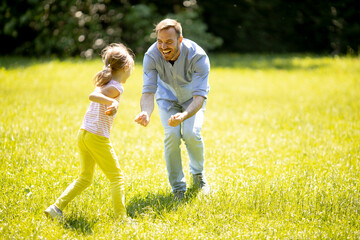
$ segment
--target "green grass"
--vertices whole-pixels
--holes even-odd
[[[114,239],[233,239],[262,239],[266,238],[285,239],[360,239],[360,59],[352,57],[335,58],[303,55],[212,55],[211,92],[209,96],[203,131],[206,147],[206,172],[213,191],[208,197],[189,190],[184,204],[173,204],[163,156],[163,132],[156,108],[148,128],[141,127],[132,121],[139,111],[142,82],[142,66],[138,64],[134,73],[127,82],[111,137],[126,178],[126,200],[128,215],[137,220],[137,225],[124,225],[112,219],[110,183],[97,167],[94,183],[65,208],[65,223],[45,219],[43,212],[77,176],[79,167],[76,134],[89,103],[88,95],[93,89],[91,81],[94,74],[102,68],[100,60],[89,61],[73,60],[42,60],[0,57],[0,157],[0,238],[7,239]],[[188,171],[188,158],[183,147],[183,164],[188,182],[190,178]]]

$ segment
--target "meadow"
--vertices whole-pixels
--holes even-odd
[[[211,90],[207,104],[203,133],[206,149],[206,175],[213,191],[207,196],[192,190],[186,151],[182,144],[183,164],[189,188],[184,203],[174,203],[168,182],[163,153],[163,132],[157,110],[153,113],[149,127],[144,128],[133,122],[139,110],[142,84],[142,68],[140,58],[134,73],[125,85],[125,92],[121,99],[111,138],[126,178],[126,203],[128,215],[137,223],[124,224],[112,218],[110,184],[97,166],[94,183],[64,209],[64,222],[53,221],[46,218],[43,212],[78,175],[79,164],[76,136],[89,103],[88,96],[93,89],[92,76],[103,67],[100,60],[58,59],[45,60],[8,57],[0,58],[0,220],[0,239],[290,239],[360,239],[360,59],[356,57],[336,57],[301,55],[229,55],[211,55],[212,70],[210,76]]]

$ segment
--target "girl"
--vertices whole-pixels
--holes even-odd
[[[94,78],[95,90],[89,96],[91,103],[86,113],[81,127],[78,134],[78,143],[80,150],[80,176],[71,184],[67,188],[57,200],[54,204],[50,206],[45,210],[45,214],[51,218],[62,218],[62,211],[70,201],[88,187],[92,182],[96,163],[99,166],[110,181],[111,186],[112,198],[115,216],[124,219],[126,215],[124,187],[124,177],[114,150],[109,138],[112,125],[118,107],[120,96],[123,92],[123,85],[130,75],[134,67],[134,61],[132,51],[121,44],[112,43],[102,50],[101,55],[105,65],[102,71],[98,72]]]

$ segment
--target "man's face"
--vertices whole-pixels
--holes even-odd
[[[176,32],[174,28],[170,27],[171,28],[161,30],[158,32],[157,41],[157,47],[166,61],[174,61],[179,57],[180,53],[180,45],[183,38],[182,36],[178,38]]]

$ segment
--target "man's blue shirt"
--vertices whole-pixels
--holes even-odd
[[[207,98],[210,88],[209,83],[209,79],[210,64],[209,59],[204,50],[193,41],[183,38],[181,45],[181,52],[178,58],[174,63],[174,65],[164,59],[157,47],[157,43],[154,43],[145,54],[143,62],[143,89],[142,93],[155,93],[155,97],[157,101],[158,106],[163,109],[168,110],[175,104],[178,103],[186,109],[192,101],[194,95],[202,96]]]

